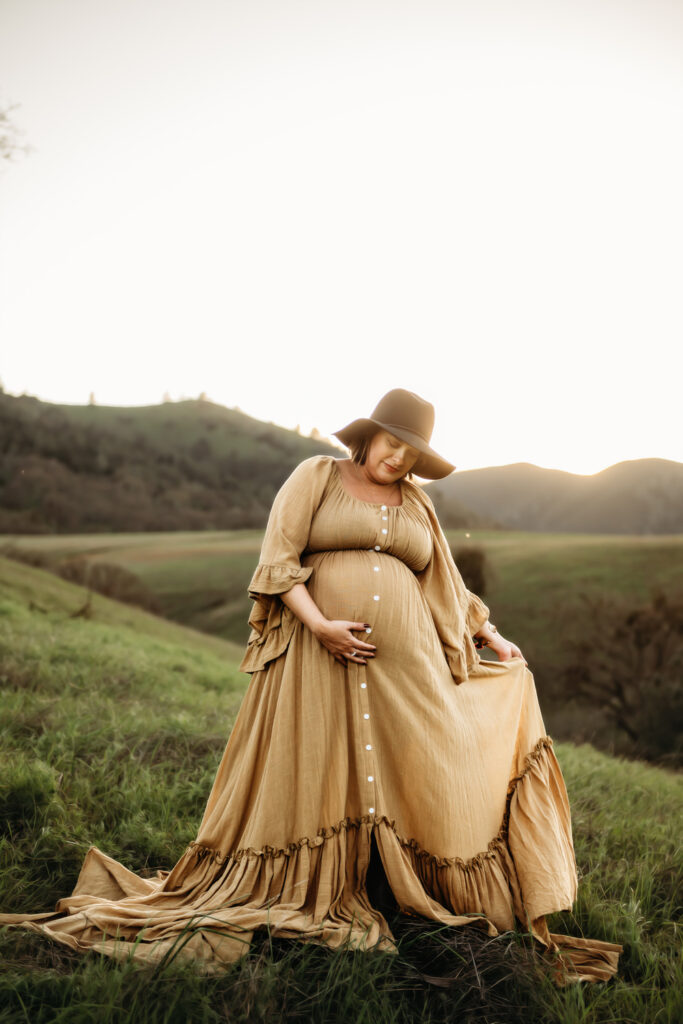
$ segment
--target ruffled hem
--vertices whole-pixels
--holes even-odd
[[[304,847],[312,849],[350,829],[358,829],[367,824],[384,824],[393,831],[398,841],[402,846],[411,850],[416,859],[427,861],[435,867],[456,867],[462,870],[469,870],[495,857],[497,852],[506,844],[508,835],[511,800],[518,785],[553,748],[552,737],[545,736],[540,738],[531,752],[525,756],[521,772],[509,782],[506,810],[499,833],[490,841],[485,851],[465,860],[459,857],[438,856],[423,849],[416,839],[402,837],[397,828],[395,820],[379,814],[367,815],[352,818],[347,817],[330,826],[319,829],[315,836],[301,838],[282,847],[265,845],[257,849],[250,847],[242,847],[232,853],[225,853],[195,841],[189,843],[185,853],[195,851],[199,858],[209,858],[217,864],[223,864],[230,860],[238,862],[246,857],[259,858],[277,858],[295,855]],[[553,751],[553,755],[558,774],[560,770]]]
[[[513,928],[517,917],[543,946],[557,984],[573,981],[605,980],[616,973],[621,945],[548,933],[544,916],[530,916],[536,894],[526,890],[530,879],[509,846],[518,815],[533,832],[532,839],[557,884],[547,912],[571,909],[576,878],[567,876],[567,864],[574,861],[571,835],[564,828],[556,829],[536,813],[560,773],[549,736],[541,738],[525,760],[520,774],[510,782],[505,815],[499,832],[482,852],[468,859],[438,855],[423,849],[415,839],[401,835],[394,820],[383,814],[345,819],[282,847],[242,848],[231,854],[192,841],[171,872],[158,872],[156,879],[142,879],[91,846],[73,894],[57,903],[58,914],[0,916],[0,923],[38,930],[76,949],[94,948],[113,956],[131,955],[154,960],[175,955],[198,962],[211,972],[246,953],[255,930],[268,927],[273,935],[323,943],[335,949],[347,944],[355,948],[395,950],[394,937],[383,915],[370,904],[365,885],[373,829],[389,883],[401,912],[456,926],[473,925],[493,934]]]

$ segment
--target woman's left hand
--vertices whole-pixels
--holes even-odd
[[[488,643],[489,648],[495,652],[499,661],[503,662],[515,657],[522,658],[528,667],[528,664],[519,647],[499,634],[495,634],[495,638]]]

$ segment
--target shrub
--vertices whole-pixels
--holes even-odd
[[[135,574],[121,566],[101,561],[92,561],[85,556],[77,556],[61,562],[55,570],[62,578],[85,586],[94,591],[122,602],[137,606],[157,614],[161,611],[159,603],[154,595]]]
[[[677,765],[683,763],[683,596],[670,596],[655,591],[648,602],[635,606],[611,595],[582,596],[583,611],[579,614],[570,614],[564,624],[567,637],[567,661],[560,671],[564,686],[584,704],[601,710],[629,740],[632,755]]]
[[[468,546],[456,549],[451,548],[453,557],[466,585],[467,589],[483,598],[486,593],[490,580],[490,568],[485,550],[480,547]]]
[[[11,542],[7,542],[0,547],[0,555],[10,559],[24,563],[35,567],[48,569],[52,568],[50,557],[45,553],[23,547]]]

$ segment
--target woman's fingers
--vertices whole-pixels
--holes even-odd
[[[365,623],[350,622],[346,624],[348,631],[348,639],[350,646],[350,655],[361,653],[367,657],[373,657],[376,650],[375,645],[359,638],[353,636],[353,631],[365,631],[367,636],[367,630],[371,628]]]
[[[360,665],[368,664],[366,659],[375,657],[376,646],[353,635],[353,631],[363,632],[367,636],[372,631],[368,623],[342,620],[329,622],[323,636],[319,637],[335,659],[345,666],[349,663]]]
[[[351,645],[354,650],[360,650],[369,655],[373,655],[376,650],[375,646],[352,637]]]
[[[524,656],[520,649],[515,645],[513,645],[513,656],[521,658],[524,662],[527,667],[528,663],[524,657]]]

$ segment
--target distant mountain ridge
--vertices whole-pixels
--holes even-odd
[[[425,491],[430,494],[444,525],[448,526],[452,507],[465,506],[480,516],[497,521],[504,528],[548,532],[636,534],[673,534],[683,532],[683,463],[656,458],[620,462],[594,475],[584,476],[563,471],[540,468],[527,462],[455,473],[444,480],[428,484]]]

